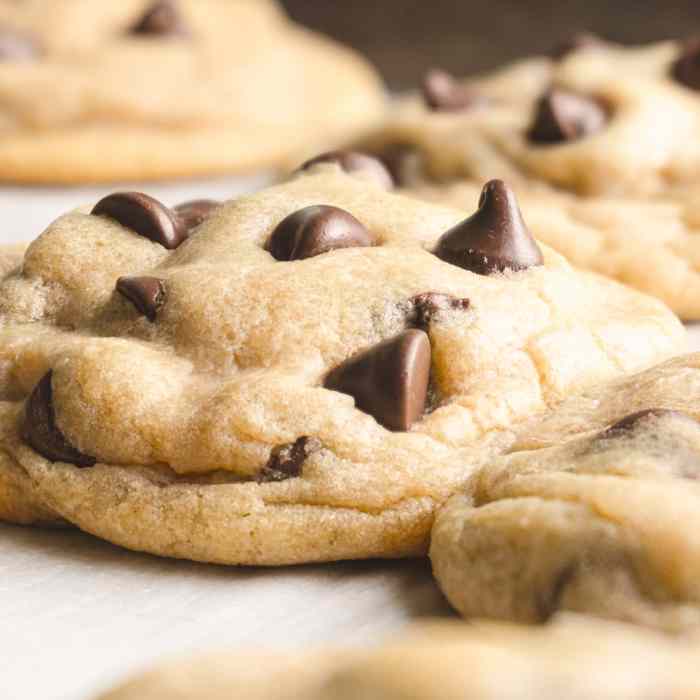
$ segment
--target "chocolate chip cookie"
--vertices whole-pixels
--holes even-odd
[[[506,183],[487,182],[474,215],[400,196],[386,189],[388,176],[377,161],[348,173],[333,159],[309,165],[286,183],[230,202],[192,201],[171,209],[144,193],[120,192],[57,220],[27,249],[22,266],[0,281],[0,399],[7,401],[1,445],[16,472],[25,476],[30,496],[55,516],[117,544],[162,555],[233,564],[277,564],[350,558],[412,555],[425,552],[434,510],[463,483],[475,466],[507,446],[516,423],[591,385],[646,367],[684,349],[685,331],[675,317],[658,301],[599,277],[573,270],[562,257],[534,240]]]
[[[403,632],[401,640],[393,640],[372,651],[330,651],[301,654],[223,653],[163,665],[102,696],[102,700],[225,700],[240,696],[255,700],[425,700],[545,700],[646,700],[650,698],[695,699],[700,691],[700,675],[697,670],[697,642],[672,638],[619,624],[569,616],[541,628],[479,622],[469,626],[458,623],[425,623]]]
[[[0,1],[0,181],[62,183],[149,179],[278,168],[297,160],[307,152],[353,136],[376,124],[385,111],[383,91],[374,70],[357,54],[290,23],[272,0],[123,0],[107,3],[90,0],[61,0]]]
[[[386,156],[403,185],[419,196],[467,208],[483,180],[496,177],[505,179],[515,188],[534,234],[580,267],[597,271],[659,297],[685,319],[700,319],[700,214],[697,182],[700,175],[700,61],[700,43],[665,42],[641,47],[625,47],[584,35],[559,48],[552,57],[536,57],[516,63],[493,74],[462,81],[435,70],[426,76],[421,94],[403,100],[389,124],[368,146]]]
[[[525,622],[544,621],[560,610],[583,612],[673,630],[695,627],[700,621],[700,592],[695,574],[698,563],[697,529],[700,509],[700,401],[700,353],[677,358],[641,373],[574,396],[549,415],[524,426],[509,455],[494,460],[472,477],[465,492],[452,498],[437,517],[430,548],[435,574],[451,603],[466,617],[489,617]]]

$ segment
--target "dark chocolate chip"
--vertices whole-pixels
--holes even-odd
[[[604,46],[606,42],[595,34],[587,32],[580,32],[569,37],[569,38],[555,46],[549,55],[555,60],[560,60],[572,53],[576,51],[592,48],[596,48]]]
[[[463,86],[451,75],[444,70],[432,69],[425,75],[422,85],[422,95],[427,106],[434,111],[464,111],[485,104],[488,100],[474,91]]]
[[[43,52],[38,42],[27,34],[21,33],[9,28],[4,27],[0,27],[0,62],[24,62],[33,61],[39,58]]]
[[[258,481],[262,483],[269,482],[277,482],[301,476],[304,463],[309,456],[321,448],[321,444],[317,439],[308,437],[300,437],[296,442],[276,447],[273,451],[267,463],[258,476]]]
[[[56,424],[53,404],[52,371],[49,371],[36,386],[26,403],[24,422],[22,428],[22,434],[25,441],[37,452],[52,462],[66,462],[82,468],[93,467],[97,460],[80,452],[68,442]]]
[[[375,245],[376,239],[358,220],[346,211],[332,206],[319,205],[306,207],[286,217],[275,229],[271,235],[266,248],[277,260],[287,261],[310,258],[337,249],[352,247],[366,247]]]
[[[189,33],[176,5],[172,0],[159,0],[150,6],[140,18],[129,28],[129,34],[140,36],[154,36],[187,37]]]
[[[118,292],[133,304],[139,312],[152,322],[156,320],[157,313],[165,301],[165,288],[162,280],[152,277],[144,276],[140,277],[120,277],[117,282],[116,288]]]
[[[466,311],[470,305],[470,300],[466,298],[459,298],[446,294],[431,292],[427,292],[415,296],[410,300],[411,306],[409,314],[409,322],[417,327],[426,330],[428,329],[431,323],[443,313],[447,311]]]
[[[696,91],[700,91],[700,37],[694,37],[684,43],[683,47],[679,56],[672,65],[671,70],[671,75],[676,81],[689,88]]]
[[[444,234],[438,242],[435,253],[442,260],[478,274],[486,275],[508,269],[519,270],[543,264],[541,251],[522,218],[514,193],[506,184],[499,180],[492,180],[485,185],[480,198],[478,212]]]
[[[351,358],[332,371],[328,376],[324,384],[326,388],[348,394],[355,398],[357,408],[371,415],[380,423],[390,430],[405,431],[424,414],[427,399],[431,361],[431,348],[428,336],[423,330],[410,329]]]
[[[682,412],[668,409],[654,408],[639,411],[626,416],[609,427],[599,436],[603,438],[615,437],[632,432],[641,424],[650,418],[656,418],[668,416],[672,416],[692,420],[696,420],[687,414]]]
[[[185,202],[176,206],[173,210],[182,222],[188,232],[199,226],[212,212],[221,206],[221,202],[209,199],[199,199]]]
[[[96,216],[105,216],[113,219],[136,233],[162,245],[168,249],[175,249],[187,238],[188,232],[182,220],[170,209],[155,199],[145,194],[134,192],[126,192],[109,195],[96,204],[91,213]]]
[[[608,111],[602,102],[598,99],[558,89],[551,89],[541,97],[537,104],[534,120],[527,135],[531,142],[539,144],[553,144],[572,141],[594,134],[604,127],[609,118]]]
[[[378,158],[356,151],[332,151],[320,155],[306,162],[299,169],[305,170],[319,163],[337,163],[346,173],[364,173],[383,188],[388,190],[394,188],[394,180],[388,169]]]

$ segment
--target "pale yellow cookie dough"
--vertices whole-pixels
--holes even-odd
[[[0,60],[0,181],[62,183],[149,179],[250,171],[284,166],[307,153],[356,135],[377,123],[384,111],[383,90],[373,69],[357,54],[292,24],[271,0],[173,0],[186,32],[185,36],[133,35],[127,32],[154,3],[150,0],[99,2],[92,0],[28,0],[24,2],[0,1],[0,27],[32,36],[44,51],[34,60]]]
[[[578,611],[674,630],[697,626],[700,621],[700,589],[696,572],[700,563],[700,486],[700,353],[675,359],[634,376],[618,380],[565,401],[559,409],[524,426],[509,455],[492,461],[472,477],[464,493],[453,497],[439,513],[432,535],[431,554],[435,575],[451,603],[466,617],[489,617],[525,622],[543,621],[558,610]],[[616,428],[609,428],[630,414],[637,416]]]
[[[521,197],[521,205],[537,237],[566,256],[573,265],[609,276],[660,298],[685,320],[700,319],[700,215],[696,184],[700,176],[700,94],[672,78],[672,66],[683,50],[679,42],[665,42],[643,47],[624,47],[608,43],[573,51],[560,61],[533,57],[492,74],[463,81],[462,86],[488,99],[470,109],[456,112],[429,111],[418,96],[402,99],[388,125],[368,145],[380,152],[393,144],[402,144],[411,154],[402,168],[402,184],[419,197],[465,208],[474,208],[482,180],[496,177],[508,180]],[[533,143],[528,137],[539,98],[552,87],[603,100],[610,110],[609,122],[600,131],[576,140],[550,144]]]
[[[372,651],[320,651],[303,654],[272,654],[232,651],[164,664],[102,696],[100,700],[227,700],[238,697],[254,700],[521,700],[647,700],[658,697],[670,700],[694,700],[700,693],[700,673],[697,667],[700,649],[696,640],[679,640],[621,625],[568,616],[540,629],[482,622],[469,626],[458,623],[425,623],[402,632],[401,640],[391,641]]]
[[[590,385],[644,368],[683,350],[686,332],[660,302],[597,276],[574,271],[562,257],[541,245],[545,264],[517,272],[478,275],[442,261],[430,251],[440,236],[464,218],[464,213],[386,192],[371,180],[344,175],[335,164],[321,164],[284,184],[223,204],[176,249],[170,251],[108,218],[77,210],[60,218],[28,248],[21,272],[8,274],[0,284],[0,387],[7,402],[1,446],[31,481],[31,495],[46,509],[85,530],[125,547],[170,556],[230,564],[271,564],[425,553],[435,508],[461,485],[481,460],[506,448],[516,424]],[[408,432],[391,432],[355,405],[352,396],[323,388],[324,377],[346,359],[402,332],[410,323],[410,299],[429,290],[469,300],[468,308],[444,312],[430,325],[432,405]],[[350,212],[376,239],[376,246],[344,248],[294,262],[280,262],[264,249],[271,233],[288,214],[318,203]],[[19,433],[26,399],[50,369],[56,425],[74,448],[98,461],[92,469],[48,461],[22,441]],[[114,289],[122,275],[149,275],[164,280],[167,298],[152,323]],[[306,458],[301,475],[277,482],[257,483],[274,449],[308,436],[319,448]]]

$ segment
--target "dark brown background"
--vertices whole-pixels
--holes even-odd
[[[623,43],[643,42],[661,38],[683,37],[700,32],[700,2],[693,0],[594,0],[576,2],[535,0],[492,0],[485,2],[449,0],[283,0],[290,14],[302,23],[325,32],[364,51],[380,69],[391,86],[397,88],[411,87],[429,66],[441,66],[462,75],[496,66],[504,61],[537,52],[544,52],[562,38],[578,30],[587,29]]]

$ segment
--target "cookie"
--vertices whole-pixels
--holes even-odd
[[[372,651],[322,651],[303,654],[222,653],[159,666],[100,698],[103,700],[216,700],[242,696],[254,700],[404,700],[529,700],[643,700],[654,697],[691,700],[700,693],[700,676],[697,671],[697,641],[673,639],[627,626],[569,616],[540,629],[482,622],[468,626],[457,623],[423,623],[403,632],[401,640],[393,640]]]
[[[565,255],[572,264],[604,274],[659,297],[686,320],[700,319],[700,248],[697,180],[700,173],[700,149],[694,147],[700,133],[700,84],[691,80],[697,47],[670,41],[642,47],[624,47],[590,38],[569,44],[566,53],[524,60],[495,73],[462,81],[434,72],[426,77],[422,96],[405,98],[388,125],[367,146],[388,156],[405,187],[421,197],[463,207],[470,205],[481,181],[496,177],[506,179],[516,189],[535,236]],[[654,256],[654,266],[647,264],[649,253]]]
[[[158,554],[226,564],[281,564],[351,558],[424,554],[435,508],[463,483],[477,463],[506,448],[515,424],[586,387],[645,367],[683,350],[686,331],[660,302],[593,275],[577,272],[559,255],[533,240],[510,189],[498,180],[485,185],[480,210],[472,215],[393,194],[377,174],[379,165],[348,175],[336,161],[310,165],[287,183],[230,202],[186,203],[172,210],[143,193],[118,193],[59,219],[28,248],[21,271],[9,274],[0,285],[0,397],[9,403],[2,446],[31,482],[33,497],[56,516],[114,543]]]
[[[641,373],[611,383],[568,400],[550,415],[524,426],[509,455],[494,460],[472,477],[464,493],[453,497],[437,517],[430,551],[436,577],[451,603],[466,617],[487,617],[526,622],[544,621],[559,610],[582,612],[673,630],[695,627],[700,621],[700,593],[694,573],[698,562],[697,526],[700,509],[700,402],[700,353],[677,358]]]
[[[0,2],[0,124],[0,180],[36,183],[68,183],[184,177],[277,168],[299,160],[306,152],[352,137],[377,124],[384,111],[384,93],[374,70],[356,53],[292,24],[271,0],[126,0],[106,4],[83,0],[10,2]]]

